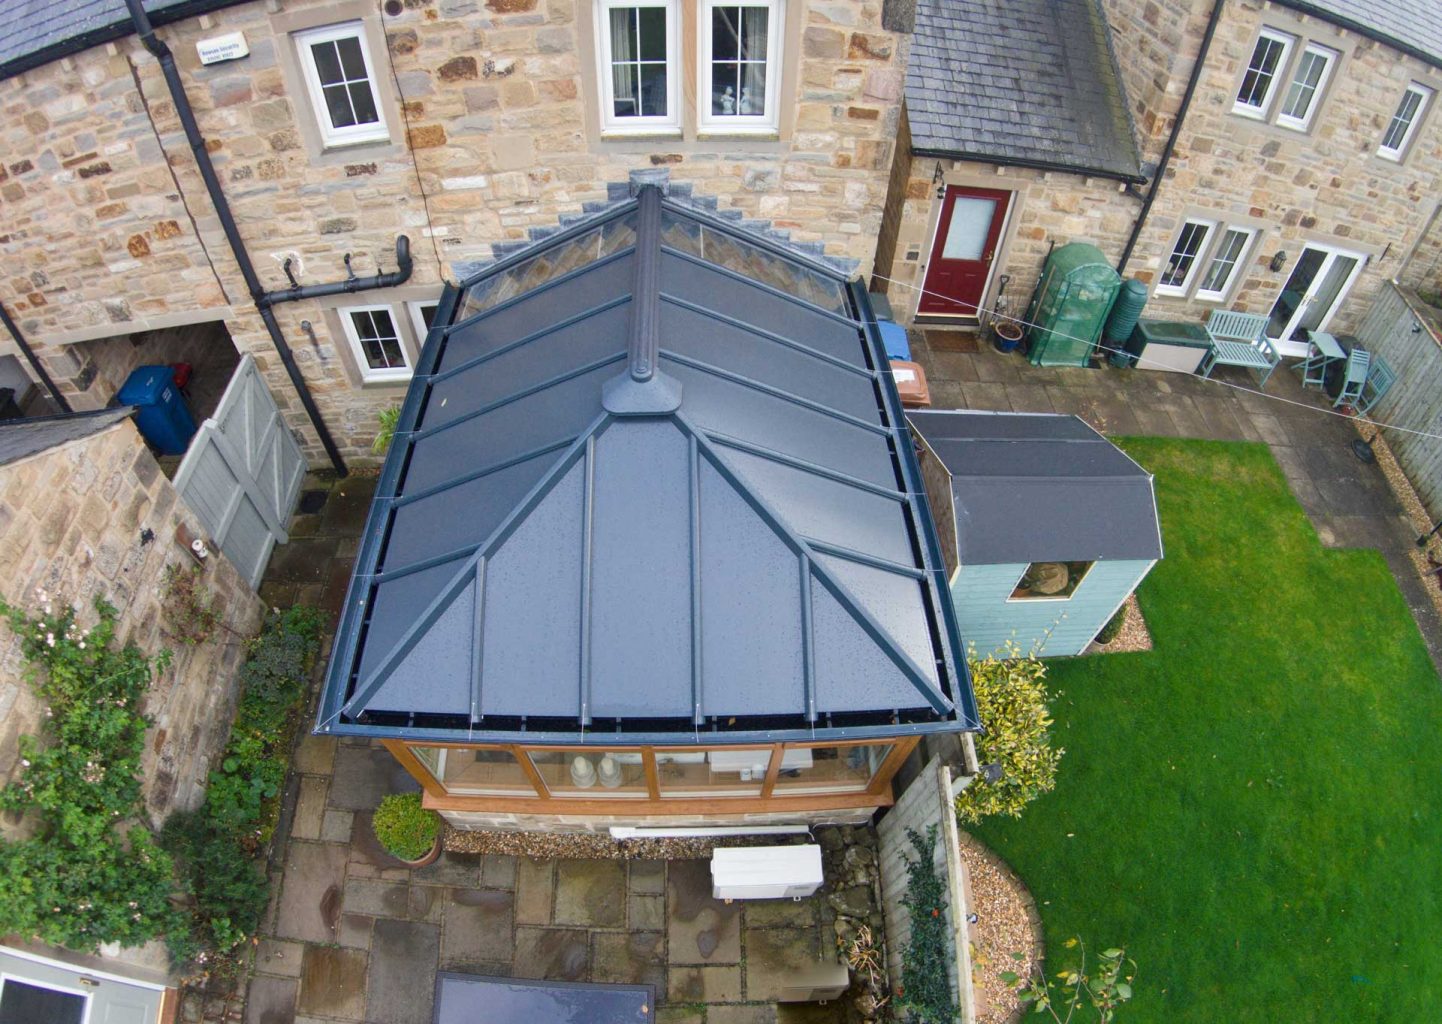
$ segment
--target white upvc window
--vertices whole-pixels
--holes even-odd
[[[1409,84],[1394,114],[1389,122],[1378,150],[1378,155],[1389,160],[1401,161],[1421,119],[1434,94],[1432,89],[1414,82]]]
[[[439,300],[429,300],[427,301],[414,301],[407,303],[407,307],[415,333],[418,347],[423,346],[439,305]]]
[[[781,0],[748,0],[738,3],[725,0],[702,0],[700,7],[698,78],[698,122],[701,129],[731,133],[768,133],[777,131],[781,53],[783,45]]]
[[[412,368],[393,308],[388,305],[349,306],[339,310],[340,315],[363,381],[368,383],[408,380],[412,374]]]
[[[597,0],[597,42],[602,124],[603,132],[621,134],[669,133],[680,129],[680,80],[679,9],[677,0]]]
[[[1295,37],[1264,27],[1260,32],[1249,61],[1234,103],[1233,112],[1254,118],[1265,119],[1270,108],[1278,76],[1286,66],[1288,57],[1295,41]]]
[[[1254,229],[1226,226],[1212,253],[1200,280],[1195,295],[1197,299],[1208,301],[1225,301],[1230,293],[1243,268],[1257,233]]]
[[[1155,290],[1157,294],[1181,296],[1186,294],[1197,272],[1208,237],[1214,225],[1208,221],[1186,220],[1160,276]]]
[[[1303,50],[1294,70],[1292,79],[1281,105],[1277,119],[1279,125],[1301,131],[1307,130],[1321,101],[1321,97],[1332,71],[1337,55],[1335,51],[1310,42]]]
[[[389,139],[373,63],[369,54],[361,22],[348,22],[298,33],[294,36],[311,100],[323,142],[327,146],[338,146]]]

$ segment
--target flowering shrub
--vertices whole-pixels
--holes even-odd
[[[169,665],[167,655],[152,660],[131,644],[115,647],[115,608],[97,597],[98,624],[88,632],[77,625],[75,608],[56,609],[42,590],[42,613],[33,617],[1,601],[0,612],[20,640],[28,677],[45,706],[44,743],[31,736],[20,737],[21,771],[17,780],[0,791],[0,808],[30,815],[34,827],[29,838],[0,844],[0,933],[12,932],[82,951],[92,951],[105,941],[135,946],[163,934],[177,919],[169,899],[173,885],[172,861],[143,822],[139,770],[148,722],[139,709],[153,674]]]
[[[318,647],[322,618],[316,610],[299,606],[271,615],[262,633],[249,644],[249,657],[240,672],[241,692],[235,722],[218,768],[211,772],[205,802],[197,811],[173,814],[165,827],[162,841],[184,865],[183,883],[194,899],[195,913],[188,927],[171,937],[172,955],[178,960],[190,959],[205,947],[224,954],[255,933],[269,896],[267,879],[257,860],[274,827],[297,711],[306,692],[310,664]]]

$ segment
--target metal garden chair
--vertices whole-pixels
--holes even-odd
[[[1384,358],[1377,356],[1371,360],[1367,374],[1355,406],[1360,415],[1368,415],[1372,409],[1386,394],[1396,381],[1396,374]]]
[[[1358,409],[1371,365],[1371,355],[1359,345],[1354,347],[1348,356],[1344,371],[1342,387],[1334,403],[1333,408],[1346,404]]]

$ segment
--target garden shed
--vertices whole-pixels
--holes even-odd
[[[863,820],[891,801],[891,778],[923,734],[974,730],[978,724],[935,531],[922,500],[919,471],[865,292],[833,267],[643,186],[636,196],[500,262],[444,295],[403,408],[350,585],[316,731],[381,740],[425,787],[425,802],[459,826],[590,830],[614,825]]]
[[[929,410],[910,414],[923,474],[950,574],[950,587],[961,632],[977,655],[986,656],[1013,640],[1022,653],[1071,656],[1082,652],[1162,556],[1162,542],[1151,475],[1082,419],[1071,415]]]

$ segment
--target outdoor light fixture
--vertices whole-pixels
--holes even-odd
[[[1287,253],[1280,249],[1272,258],[1269,263],[1269,269],[1274,272],[1280,271],[1285,265],[1287,258]]]

